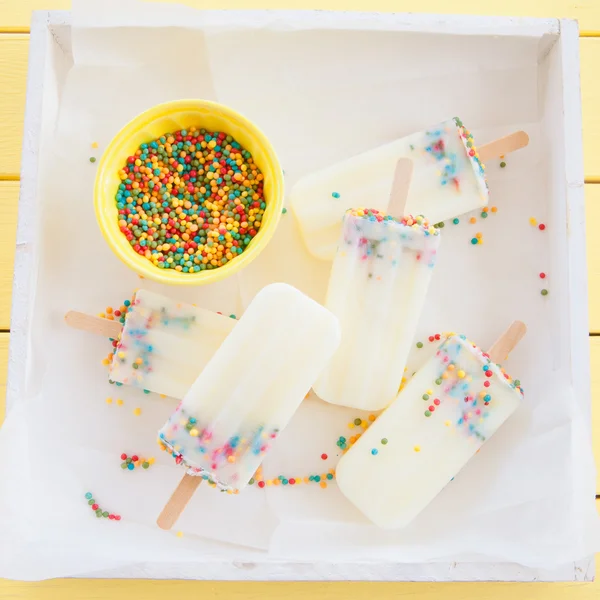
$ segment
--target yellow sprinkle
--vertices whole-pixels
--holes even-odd
[[[420,446],[414,446],[414,451],[416,452],[420,452],[421,449]]]
[[[193,437],[197,437],[199,435],[199,431],[195,428],[193,428],[189,431],[189,435]]]
[[[105,313],[98,313],[98,317],[103,318],[105,318],[106,314],[105,316]]]
[[[353,429],[355,426],[354,422],[352,421],[348,423],[348,428]]]
[[[234,463],[236,459],[235,456],[231,455],[226,459],[231,463]]]
[[[425,392],[429,395],[433,395],[433,390],[431,389],[429,389]]]
[[[142,409],[138,407],[134,409],[133,414],[136,416],[140,416],[142,412]]]
[[[176,534],[178,538],[182,538],[184,534],[183,533],[182,531],[178,531]]]
[[[533,226],[535,226],[537,223],[536,219],[533,217],[532,216],[529,220],[529,223]]]
[[[444,422],[445,426],[449,427],[451,425],[451,421],[448,420]]]
[[[161,399],[162,397],[163,399],[167,397],[165,394],[161,394],[159,395]]]
[[[102,364],[105,366],[108,366],[109,365],[111,361],[107,358],[106,358],[102,360]]]
[[[125,352],[119,351],[121,352],[117,352],[119,353],[117,354],[119,358],[124,359],[126,355]]]
[[[108,404],[112,404],[113,400],[112,397],[107,397],[106,399],[106,403]]]
[[[97,142],[93,142],[91,145],[92,148],[98,148],[98,144]]]
[[[269,479],[270,480],[266,480],[266,484],[267,486],[271,486],[273,485],[273,481]]]
[[[463,370],[459,370],[457,373],[458,378],[464,378],[466,374]]]
[[[368,424],[367,421],[363,420],[361,420],[361,427],[366,428]]]
[[[121,399],[117,399],[116,403],[118,404],[116,405],[122,406],[124,403],[125,402]]]
[[[154,464],[155,463],[155,459],[154,457],[150,457],[147,461],[149,464],[150,465]]]

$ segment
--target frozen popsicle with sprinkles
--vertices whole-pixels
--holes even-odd
[[[174,457],[176,462],[185,466],[187,474],[180,485],[187,493],[175,493],[172,501],[182,509],[181,497],[188,499],[195,485],[188,479],[203,480],[227,492],[236,493],[245,487],[280,433],[291,419],[327,360],[339,345],[340,335],[338,320],[332,313],[291,286],[280,282],[263,288],[256,296],[230,334],[204,369],[169,420],[159,432],[159,441]],[[173,507],[168,505],[158,521],[160,527],[167,528],[172,524]]]
[[[520,382],[511,378],[496,362],[504,359],[525,333],[525,324],[515,321],[487,354],[462,335],[450,334],[440,346],[435,355],[409,381],[398,397],[342,458],[336,470],[337,481],[341,491],[366,517],[382,528],[397,529],[408,525],[454,477],[484,444],[520,406],[523,394]]]
[[[317,258],[330,260],[334,257],[344,214],[348,209],[367,206],[390,213],[388,203],[395,165],[400,157],[413,160],[414,170],[404,214],[423,215],[434,224],[488,204],[488,189],[485,177],[484,158],[504,154],[527,145],[529,136],[524,132],[518,132],[477,149],[472,135],[459,118],[454,118],[443,122],[427,130],[412,134],[345,160],[306,176],[298,181],[291,191],[291,205],[308,251]]]
[[[177,301],[157,293],[142,289],[137,291],[127,314],[123,329],[120,334],[109,372],[110,380],[179,399],[183,398],[202,370],[227,336],[235,328],[236,320],[186,303]]]
[[[348,212],[344,218],[342,237],[331,271],[325,306],[338,317],[342,331],[342,340],[339,348],[322,372],[313,388],[319,397],[330,403],[371,411],[382,409],[393,401],[397,394],[436,260],[440,239],[439,230],[433,227],[422,217],[397,219],[373,209],[355,209]]]

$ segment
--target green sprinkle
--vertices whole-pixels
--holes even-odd
[[[541,291],[541,295],[545,296],[549,293],[547,289],[542,289]]]
[[[148,462],[143,462],[142,465],[143,468],[146,469],[150,467],[148,466],[150,466]]]
[[[443,228],[445,227],[445,223],[444,222],[440,222],[436,224],[435,227],[439,228]]]
[[[236,319],[237,318],[235,314],[231,314],[228,316],[232,319]]]
[[[460,220],[458,218],[454,218],[453,221],[454,224],[459,224]]]
[[[332,480],[333,479],[333,475],[330,473],[326,475],[326,477],[328,480]]]
[[[520,386],[521,383],[520,380],[517,379],[515,380],[514,381],[515,386]]]
[[[96,162],[96,158],[94,157],[90,157],[89,159],[90,163],[94,163]]]
[[[489,217],[488,216],[487,212],[482,212],[481,215],[481,217],[485,219],[485,218]]]
[[[107,511],[105,511],[102,513],[102,517],[107,518],[108,518],[109,514]]]
[[[506,162],[502,161],[500,164],[501,169],[502,168],[505,168],[506,166]]]
[[[332,192],[332,197],[338,199],[340,196],[341,195],[337,192]]]
[[[255,479],[253,478],[251,478],[248,483],[249,485],[253,485],[255,483]]]
[[[388,439],[386,438],[382,438],[381,440],[381,444],[383,445],[387,445],[388,441]]]
[[[121,467],[122,469],[126,469],[127,467],[127,462],[123,462],[122,464],[121,462]]]
[[[422,399],[426,401],[427,400],[429,399],[429,395],[425,393],[425,394],[422,395]]]
[[[439,378],[435,380],[435,382],[437,385],[441,385],[442,384],[442,380],[443,379]]]
[[[282,210],[282,214],[286,214],[287,212],[287,208],[284,207]]]
[[[321,481],[321,477],[319,475],[315,475],[313,479],[315,482],[319,482]]]
[[[472,245],[476,245],[478,243],[478,239],[475,237],[471,239],[471,243]]]
[[[92,506],[95,502],[93,498],[88,501],[88,505]]]
[[[432,413],[428,410],[424,412],[424,414],[426,417],[430,417]]]
[[[363,421],[359,418],[355,418],[354,421],[353,420],[355,426],[360,426],[362,422]]]
[[[423,347],[423,343],[421,342],[417,342],[416,346],[417,348],[421,348]]]

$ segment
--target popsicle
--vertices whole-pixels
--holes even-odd
[[[488,189],[484,173],[484,160],[511,152],[528,144],[528,135],[524,132],[518,132],[477,149],[472,136],[457,117],[446,121],[429,130],[418,132],[343,161],[306,176],[297,182],[290,193],[291,207],[298,221],[305,244],[310,253],[320,259],[333,260],[344,214],[348,209],[366,206],[389,212],[388,197],[396,162],[400,158],[411,158],[414,164],[414,173],[406,206],[406,214],[423,215],[434,224],[486,205],[488,201]]]
[[[157,523],[163,528],[170,528],[202,478],[222,490],[235,494],[244,488],[281,432],[290,420],[317,377],[324,364],[338,346],[340,338],[338,321],[328,310],[286,283],[276,283],[263,288],[256,296],[236,325],[193,384],[175,412],[159,432],[159,441],[186,469],[187,473]]]
[[[313,386],[315,393],[322,399],[330,403],[366,410],[379,410],[391,403],[397,395],[406,361],[425,299],[435,261],[440,239],[439,230],[431,226],[423,217],[395,219],[376,210],[354,209],[345,214],[341,239],[332,268],[325,305],[339,319],[342,332],[342,343]]]
[[[122,328],[118,323],[72,311],[64,317],[70,326],[119,339],[109,370],[109,379],[114,382],[129,385],[175,398],[182,399],[211,357],[237,323],[235,319],[182,302],[177,301],[157,293],[141,289],[136,292]]]
[[[496,362],[504,359],[525,333],[524,323],[514,322],[487,354],[462,335],[451,334],[440,346],[436,354],[416,373],[396,399],[341,459],[336,470],[336,478],[341,491],[367,518],[382,528],[395,529],[408,525],[434,498],[520,405],[524,393],[519,381],[511,379]]]

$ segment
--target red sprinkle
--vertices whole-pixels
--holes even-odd
[[[258,483],[258,487],[260,488],[264,488],[265,486],[265,482],[263,481],[259,481]]]
[[[486,380],[486,382],[485,380],[483,384],[485,387],[489,387],[490,386],[490,382]]]
[[[292,478],[288,480],[288,482],[290,485],[294,485],[296,482],[294,478]]]
[[[127,459],[127,455],[124,453],[122,453],[120,457],[122,459],[120,460],[125,460]]]
[[[324,454],[321,454],[321,459],[323,460],[327,460],[328,456],[326,453],[322,453]]]
[[[538,227],[541,231],[545,230],[546,227],[545,224],[541,223]]]
[[[137,462],[139,459],[140,458],[136,455],[133,455],[131,458],[133,462]]]
[[[546,276],[547,275],[543,272],[539,274],[539,277],[542,279],[544,279]]]

